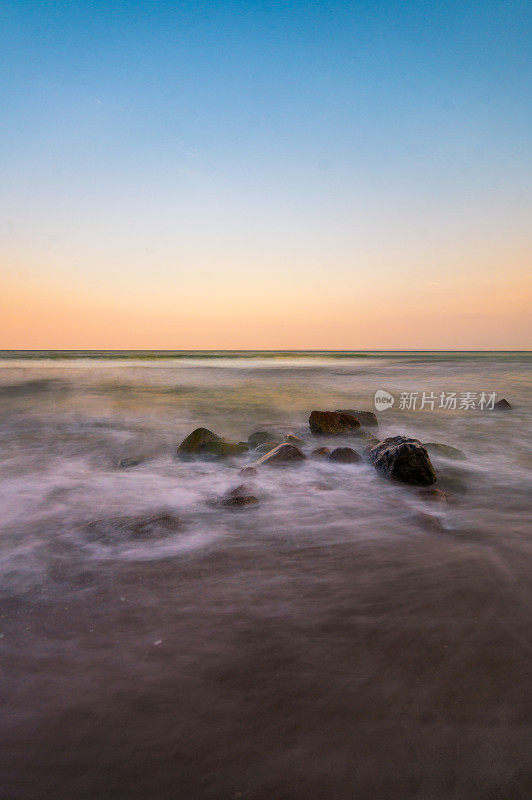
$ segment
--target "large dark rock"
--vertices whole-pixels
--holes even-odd
[[[244,444],[227,440],[219,436],[208,429],[204,428],[197,428],[185,438],[178,448],[177,453],[178,457],[185,458],[195,455],[213,455],[221,457],[225,457],[240,454],[247,451],[248,447]]]
[[[309,427],[313,434],[320,435],[351,435],[360,433],[360,423],[358,419],[352,415],[346,412],[334,411],[321,411],[315,410],[310,414],[309,421]]]
[[[278,466],[288,464],[286,465],[302,462],[307,457],[295,446],[289,443],[285,443],[279,445],[256,461],[252,466],[257,467],[264,465]]]
[[[385,439],[370,450],[368,454],[368,458],[378,472],[384,476],[407,484],[425,486],[436,483],[437,477],[428,453],[426,449],[419,440],[403,436],[397,436]]]
[[[334,449],[328,456],[328,460],[343,463],[357,463],[362,460],[361,456],[356,451],[349,447],[340,447]]]
[[[365,426],[372,427],[378,426],[378,421],[376,416],[374,412],[349,409],[340,409],[338,413],[346,413],[351,415],[355,417],[359,420],[360,424]]]
[[[510,410],[513,408],[511,404],[507,400],[503,398],[495,403],[494,405],[494,409],[503,411]]]

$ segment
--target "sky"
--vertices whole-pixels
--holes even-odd
[[[529,349],[532,345],[532,4],[526,0],[468,2],[427,0],[225,2],[221,0],[122,2],[0,0],[0,349]]]

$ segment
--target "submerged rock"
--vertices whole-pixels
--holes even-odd
[[[315,448],[312,452],[311,455],[316,458],[323,458],[329,455],[330,451],[330,448],[324,446],[324,447]]]
[[[255,453],[261,454],[268,453],[280,444],[280,442],[274,441],[269,441],[255,447]]]
[[[384,476],[408,484],[426,486],[436,482],[437,478],[428,453],[419,440],[404,436],[388,437],[371,449],[368,454],[368,458],[378,472]]]
[[[230,498],[235,497],[244,496],[249,494],[251,490],[250,486],[246,484],[240,484],[232,489],[227,491],[224,495],[224,498]]]
[[[362,460],[361,456],[356,451],[349,447],[338,447],[328,454],[328,460],[343,463],[357,463]]]
[[[497,401],[494,405],[494,409],[503,411],[507,410],[511,410],[513,408],[511,404],[504,398],[502,399]]]
[[[360,423],[358,419],[349,413],[337,411],[321,411],[315,410],[310,414],[309,421],[310,430],[316,435],[352,435],[360,432]]]
[[[449,445],[433,442],[427,442],[422,444],[431,455],[439,455],[453,459],[465,459],[465,454],[459,449]]]
[[[85,533],[91,538],[107,544],[114,544],[131,539],[142,540],[158,539],[167,536],[181,528],[183,524],[179,518],[170,513],[164,512],[145,516],[139,515],[129,515],[121,517],[112,517],[95,521],[87,524],[84,528]]]
[[[438,484],[444,491],[450,495],[465,495],[468,491],[468,474],[463,470],[455,466],[447,466],[438,469]]]
[[[365,448],[364,455],[367,456],[371,449],[380,443],[381,440],[376,437],[372,436],[367,436],[369,437],[364,437],[366,446]]]
[[[365,426],[372,427],[378,426],[378,420],[374,412],[370,411],[365,411],[349,409],[341,409],[337,411],[340,413],[346,413],[355,417],[359,420],[360,424]]]
[[[251,434],[248,438],[248,444],[250,449],[254,449],[261,445],[266,443],[273,442],[277,444],[281,443],[282,439],[277,435],[267,431],[258,431]]]
[[[277,446],[272,450],[264,455],[251,466],[256,467],[264,465],[270,465],[274,466],[302,462],[306,457],[296,446],[288,443],[284,443]]]
[[[177,453],[178,457],[189,457],[193,455],[201,455],[209,454],[221,457],[225,457],[240,454],[248,450],[247,445],[240,443],[227,440],[219,436],[208,429],[204,428],[197,428],[185,438],[178,448]]]
[[[248,476],[246,477],[257,475],[257,470],[255,467],[251,466],[247,466],[239,470],[239,474],[243,476]]]
[[[434,486],[428,486],[419,488],[418,493],[420,499],[432,502],[447,504],[448,500],[446,493],[441,489]]]
[[[141,464],[143,460],[142,458],[122,458],[118,463],[118,468],[123,469],[128,469],[137,466]]]
[[[239,495],[235,496],[232,496],[222,499],[221,504],[223,507],[236,509],[258,504],[259,502],[258,498],[252,495]]]

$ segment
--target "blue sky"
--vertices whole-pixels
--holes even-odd
[[[399,293],[409,285],[418,300],[435,303],[424,283],[441,284],[450,317],[466,313],[456,301],[480,283],[488,305],[478,309],[471,342],[471,319],[458,321],[464,345],[494,347],[488,325],[496,294],[506,298],[508,310],[494,336],[499,337],[514,307],[520,315],[515,336],[521,340],[528,322],[510,287],[526,289],[531,205],[532,5],[524,2],[37,2],[0,2],[1,125],[0,262],[16,306],[26,289],[30,306],[45,290],[48,307],[80,304],[80,314],[122,313],[121,300],[147,322],[156,306],[170,314],[170,300],[187,302],[195,326],[201,329],[201,297],[210,290],[223,300],[227,313],[209,321],[207,337],[197,342],[169,324],[144,346],[192,346],[361,346],[414,346],[417,334],[398,318],[387,339],[370,341],[349,323],[345,297],[357,300],[362,289],[370,304],[383,300],[382,284]],[[266,323],[253,332],[251,319],[241,312],[261,286],[269,306],[288,293],[300,305],[297,320],[285,327],[285,339],[269,343]],[[35,311],[28,346],[70,346],[91,346],[91,329],[60,326],[50,340],[50,325]],[[310,330],[303,320],[304,303],[312,311],[316,292],[330,315],[346,316],[337,332]],[[18,342],[25,323],[14,318],[6,332],[8,342]],[[111,347],[120,346],[112,326],[104,331]],[[227,282],[239,288],[232,296],[227,291]],[[237,330],[249,328],[240,343]],[[441,346],[456,346],[442,337]]]

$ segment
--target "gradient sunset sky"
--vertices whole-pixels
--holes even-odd
[[[532,4],[528,2],[417,2],[117,2],[0,0],[0,161],[0,348],[83,348],[526,349],[531,347],[532,161]]]

